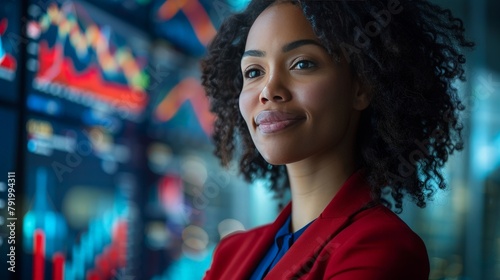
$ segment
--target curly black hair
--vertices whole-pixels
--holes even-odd
[[[238,101],[243,83],[240,63],[250,28],[260,13],[272,4],[279,2],[290,2],[300,7],[318,38],[332,56],[341,56],[349,62],[354,75],[372,91],[373,97],[369,107],[362,112],[356,139],[357,159],[365,173],[375,199],[385,203],[398,212],[402,211],[403,196],[408,195],[420,207],[424,207],[437,188],[444,189],[446,185],[441,169],[453,152],[463,149],[462,128],[458,113],[464,109],[453,83],[457,78],[465,82],[464,65],[466,61],[463,51],[473,47],[474,43],[465,39],[463,22],[452,15],[451,11],[424,0],[381,0],[359,1],[338,0],[332,1],[304,0],[253,0],[243,12],[232,15],[223,22],[216,36],[208,47],[207,55],[201,62],[202,82],[211,105],[211,111],[217,116],[213,137],[216,146],[215,153],[227,167],[234,158],[238,156],[240,171],[248,181],[258,178],[266,178],[279,198],[287,188],[287,175],[285,166],[268,164],[254,146],[246,124],[239,110]],[[391,194],[394,204],[384,197],[387,192]]]

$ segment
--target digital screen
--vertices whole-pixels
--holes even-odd
[[[20,1],[2,1],[0,8],[0,99],[13,102],[17,101],[18,91],[19,56],[21,51],[20,46],[26,39],[21,33],[20,25],[21,21],[21,16]]]
[[[187,0],[183,1],[171,0],[156,0],[153,5],[152,17],[154,20],[154,29],[157,36],[162,37],[171,42],[179,49],[190,55],[197,56],[202,56],[208,43],[212,40],[216,33],[218,27],[224,18],[230,15],[234,10],[234,5],[230,5],[228,1],[198,0]]]
[[[144,261],[142,279],[201,279],[205,271],[209,267],[214,246],[212,232],[206,231],[207,223],[214,215],[207,216],[209,204],[212,208],[223,200],[224,195],[220,194],[215,198],[205,193],[213,190],[212,186],[219,192],[221,186],[226,187],[229,179],[224,176],[223,183],[210,177],[215,174],[223,174],[216,159],[212,154],[212,146],[210,142],[215,118],[209,110],[209,103],[200,81],[199,63],[196,59],[179,53],[168,43],[153,46],[152,57],[157,74],[152,81],[150,102],[147,112],[145,140],[143,144],[146,163],[144,171],[147,185],[143,207],[144,214],[143,218],[144,232],[142,254]]]
[[[27,105],[30,110],[55,116],[76,118],[89,125],[100,124],[111,121],[115,118],[135,121],[139,121],[149,99],[147,92],[149,81],[148,62],[149,42],[146,36],[136,29],[100,10],[91,5],[76,1],[34,1],[28,7],[29,19],[27,31],[30,41],[27,48],[28,54],[27,68],[28,72],[28,80],[31,84],[27,99]]]
[[[199,62],[195,59],[181,55],[166,47],[155,48],[156,51],[152,53],[153,59],[157,64],[157,68],[162,69],[163,76],[155,80],[154,90],[151,91],[151,100],[148,108],[147,131],[148,136],[154,139],[163,140],[175,149],[180,149],[188,147],[192,148],[210,144],[210,140],[213,130],[213,124],[215,117],[210,111],[209,102],[200,81]]]
[[[139,28],[146,31],[150,29],[151,22],[150,17],[150,12],[152,5],[153,0],[87,0],[85,1],[91,3],[104,10],[109,11],[113,11],[113,15],[120,18],[127,20],[127,23],[130,23]]]
[[[15,168],[17,164],[16,154],[17,148],[17,131],[18,123],[16,113],[12,110],[0,107],[0,120],[2,120],[3,137],[0,138],[0,157],[1,161],[0,168],[0,249],[1,259],[3,263],[0,273],[0,279],[11,279],[12,272],[17,272],[16,268],[18,263],[20,262],[19,253],[18,239],[16,235],[19,231],[20,227],[19,223],[21,211],[15,203],[22,199],[19,195],[21,186],[16,183],[16,178],[22,175],[17,172]],[[10,227],[11,223],[14,223],[14,227]],[[15,248],[11,252],[11,246]],[[11,271],[7,270],[12,267]]]
[[[139,150],[138,145],[129,134],[136,134],[133,128],[126,128],[119,134],[111,134],[105,128],[97,126],[92,127],[64,124],[58,121],[35,117],[30,117],[26,125],[27,134],[26,183],[24,210],[22,214],[23,228],[23,265],[28,268],[23,270],[21,279],[126,279],[137,275],[138,251],[141,245],[137,243],[140,228],[139,189],[141,182],[137,175],[140,164],[140,156],[135,151]]]
[[[145,196],[143,207],[144,214],[143,219],[144,231],[142,256],[144,261],[141,279],[202,279],[204,273],[210,264],[214,245],[206,228],[210,226],[212,215],[207,216],[208,209],[221,201],[227,201],[222,192],[222,188],[229,187],[230,176],[222,174],[210,150],[194,149],[174,150],[171,146],[160,141],[150,140],[146,147],[146,175],[148,187],[144,190]]]
[[[484,229],[483,240],[483,270],[484,275],[496,275],[500,276],[500,222],[497,215],[500,213],[500,206],[498,202],[500,199],[500,166],[497,166],[487,177],[485,181],[484,196],[485,201],[484,208],[484,221],[483,225]],[[500,135],[497,136],[497,141],[500,142]]]

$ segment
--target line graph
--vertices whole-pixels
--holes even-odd
[[[156,120],[162,122],[170,122],[178,113],[183,104],[189,102],[193,108],[196,119],[206,135],[211,135],[213,131],[213,124],[215,117],[209,110],[209,102],[200,83],[196,78],[188,77],[183,80],[170,90],[165,97],[159,104],[155,110],[154,115]]]
[[[96,22],[89,12],[80,4],[69,1],[60,6],[53,3],[44,11],[28,24],[29,36],[38,43],[38,65],[35,76],[36,88],[47,88],[50,83],[64,86],[76,95],[86,95],[112,106],[118,106],[130,113],[138,114],[143,111],[147,103],[148,98],[146,90],[149,85],[149,76],[147,72],[147,50],[134,50],[128,42],[127,34],[118,34],[105,20],[101,23]],[[137,55],[138,51],[142,55]]]
[[[160,7],[157,14],[158,18],[164,21],[167,21],[171,19],[180,12],[184,13],[184,14],[193,28],[197,38],[205,47],[216,34],[216,30],[210,18],[205,9],[198,0],[166,0]]]

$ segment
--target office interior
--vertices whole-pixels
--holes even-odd
[[[199,61],[224,18],[245,8],[247,0],[0,0],[0,121],[3,126],[0,143],[0,279],[201,279],[210,264],[213,250],[222,237],[234,231],[248,229],[273,221],[278,212],[278,202],[269,191],[265,181],[246,182],[239,176],[236,164],[223,169],[214,154],[210,137],[214,119],[200,82]],[[496,53],[500,46],[500,2],[495,0],[433,0],[464,20],[468,37],[477,43],[475,50],[467,54],[467,81],[455,84],[467,108],[463,113],[465,150],[452,156],[443,170],[450,188],[437,194],[424,210],[407,203],[401,217],[423,238],[428,250],[431,267],[430,279],[496,279],[500,279],[500,107],[500,56]],[[7,269],[13,244],[15,249],[15,273]],[[9,237],[14,233],[15,244],[9,243]],[[15,220],[15,229],[8,227]]]

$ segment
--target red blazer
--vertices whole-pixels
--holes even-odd
[[[429,275],[429,261],[424,243],[401,219],[385,206],[378,204],[365,210],[358,211],[371,201],[370,188],[364,178],[361,169],[349,177],[335,196],[320,215],[306,230],[264,279],[288,279],[381,280],[427,280]],[[212,263],[204,278],[207,280],[224,279],[236,280],[249,278],[273,242],[275,234],[291,213],[291,204],[288,204],[273,223],[244,232],[234,233],[222,239],[215,251]],[[350,221],[348,217],[357,212]]]

